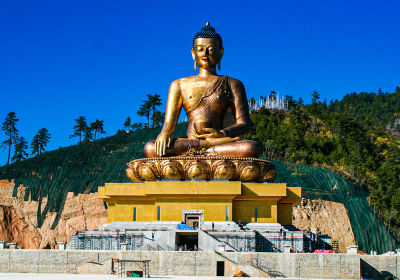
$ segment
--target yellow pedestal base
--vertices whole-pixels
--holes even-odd
[[[232,221],[247,223],[279,223],[283,225],[292,225],[292,208],[293,204],[299,203],[301,198],[301,187],[288,187],[282,183],[245,183],[238,181],[178,181],[174,182],[164,181],[156,182],[132,183],[108,183],[103,187],[98,187],[98,197],[108,203],[108,223],[116,221],[126,221],[149,222],[158,220],[165,221],[181,221],[183,210],[204,210],[204,221]]]

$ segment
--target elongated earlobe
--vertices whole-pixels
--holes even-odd
[[[198,70],[197,69],[197,63],[198,62],[194,61],[194,71]]]
[[[218,64],[218,68],[219,72],[221,70],[220,63],[221,65],[221,61],[219,61]]]

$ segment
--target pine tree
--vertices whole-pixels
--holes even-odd
[[[147,119],[147,124],[146,128],[149,129],[150,115],[152,106],[151,106],[150,102],[146,101],[142,101],[143,103],[140,107],[140,108],[137,112],[138,115],[141,116],[145,116]]]
[[[271,91],[270,96],[269,94],[269,99],[273,101],[276,101],[277,97],[276,96],[276,92],[275,91]]]
[[[319,106],[318,101],[320,97],[320,95],[315,89],[312,94],[312,103],[309,110],[311,111],[309,112],[313,115],[314,119],[313,128],[313,133],[316,134],[317,124],[317,115],[319,114],[320,110]]]
[[[45,147],[46,147],[51,137],[51,136],[46,128],[43,128],[38,131],[38,132],[34,137],[31,144],[32,154],[32,155],[39,154],[39,155],[43,152],[45,151]]]
[[[149,106],[152,107],[153,111],[152,119],[153,118],[155,118],[156,110],[157,105],[158,106],[161,106],[162,104],[160,97],[161,96],[157,94],[153,95],[150,95],[149,93],[148,98]],[[152,127],[153,128],[155,128],[155,124],[153,120]],[[158,111],[157,111],[157,112],[162,113]]]
[[[287,107],[287,110],[291,110],[296,106],[296,102],[293,97],[292,95],[286,95],[284,101]]]
[[[131,126],[131,120],[129,116],[124,123],[124,127],[127,132],[130,128]]]
[[[82,143],[87,143],[93,140],[94,139],[93,130],[91,127],[87,127],[87,128],[84,132],[84,139]]]
[[[20,120],[16,118],[16,116],[15,112],[11,112],[9,113],[8,113],[6,118],[3,124],[2,129],[8,137],[8,139],[2,142],[3,145],[8,146],[9,152],[8,151],[8,156],[7,165],[9,165],[11,153],[11,146],[17,142],[18,138],[18,130],[16,127],[16,123]]]
[[[79,137],[79,143],[83,142],[82,141],[82,134],[85,134],[89,129],[89,128],[86,122],[86,117],[82,116],[79,117],[79,118],[75,120],[77,124],[75,125],[73,129],[75,130],[73,135],[70,135],[69,138]],[[86,140],[86,137],[85,138]]]
[[[144,124],[142,123],[135,123],[131,125],[131,129],[134,131],[139,129],[143,129],[144,128]]]
[[[143,103],[140,107],[140,109],[136,112],[140,116],[145,116],[147,119],[147,127],[145,128],[149,129],[150,127],[150,119],[155,115],[156,111],[156,107],[162,105],[160,97],[160,95],[156,94],[155,95],[147,94],[147,99],[146,101],[142,101]],[[154,128],[154,122],[151,127]],[[151,109],[153,112],[152,116],[151,114]]]
[[[104,122],[102,119],[101,121],[97,119],[96,120],[96,121],[92,123],[91,124],[91,130],[95,131],[94,132],[94,139],[96,139],[96,135],[99,139],[100,135],[101,134],[106,134],[106,132],[104,130]]]
[[[249,103],[249,105],[252,111],[253,110],[255,109],[256,102],[254,98],[255,97],[251,97],[251,98],[248,103]]]
[[[29,156],[27,152],[26,153],[26,149],[28,149],[28,145],[27,147],[28,142],[27,141],[26,142],[24,137],[20,137],[15,144],[14,156],[12,157],[12,161],[14,162],[18,162],[23,160],[27,158]]]
[[[152,126],[153,128],[157,128],[162,126],[165,120],[165,113],[159,112],[161,111],[156,110],[152,117],[151,118],[152,122]]]

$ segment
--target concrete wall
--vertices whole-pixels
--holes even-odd
[[[305,278],[335,278],[360,279],[361,273],[372,273],[375,279],[390,275],[400,277],[400,256],[369,256],[338,254],[294,254],[272,253],[225,253],[219,254],[211,252],[183,252],[109,251],[72,251],[50,250],[6,250],[0,250],[0,272],[30,273],[68,273],[68,271],[76,271],[80,273],[90,273],[111,274],[111,258],[144,260],[150,259],[150,275],[176,275],[199,276],[216,276],[216,267],[217,261],[225,261],[225,275],[230,276],[239,269],[251,276],[266,276],[266,272],[279,274],[286,277]],[[141,270],[136,264],[125,266],[129,270]]]

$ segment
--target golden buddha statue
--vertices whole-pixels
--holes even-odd
[[[161,132],[156,139],[147,143],[144,149],[144,154],[148,158],[185,155],[189,150],[202,151],[208,155],[245,157],[258,158],[262,152],[262,146],[257,142],[249,140],[241,140],[239,138],[250,131],[250,120],[248,104],[245,90],[243,85],[239,80],[225,76],[219,76],[216,71],[217,65],[220,71],[220,64],[224,51],[220,35],[216,33],[214,28],[208,23],[194,36],[193,41],[192,55],[195,69],[199,66],[199,71],[198,75],[183,78],[176,80],[170,84],[164,124]],[[172,135],[177,124],[182,107],[183,107],[189,119],[187,138],[173,139]]]
[[[220,62],[224,52],[220,35],[208,23],[193,38],[192,56],[194,60],[194,70],[199,66],[199,71],[198,75],[182,78],[175,81],[170,84],[164,125],[161,132],[156,139],[147,143],[144,148],[144,153],[146,158],[133,160],[128,164],[127,175],[133,182],[154,181],[165,179],[183,180],[190,179],[226,179],[247,182],[272,182],[275,178],[275,167],[272,162],[258,158],[262,152],[262,146],[257,141],[243,140],[239,138],[250,131],[250,120],[248,104],[245,90],[243,85],[239,80],[225,76],[219,76],[216,71],[217,65],[220,71]],[[172,136],[183,107],[189,119],[189,124],[186,138],[173,139]]]

